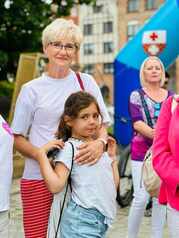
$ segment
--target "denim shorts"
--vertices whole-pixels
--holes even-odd
[[[60,226],[60,238],[104,238],[108,227],[104,222],[105,218],[106,217],[97,210],[97,209],[93,208],[87,209],[82,207],[78,205],[73,201],[71,200],[68,205],[63,214]]]

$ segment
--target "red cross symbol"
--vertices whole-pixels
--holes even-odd
[[[154,31],[150,36],[150,37],[154,42],[158,37],[157,33],[156,35]]]

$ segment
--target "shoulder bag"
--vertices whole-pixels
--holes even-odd
[[[155,171],[152,164],[152,145],[147,151],[144,158],[142,169],[141,182],[141,187],[142,185],[142,180],[143,182],[146,190],[150,195],[152,197],[158,197],[160,186],[160,184],[161,182],[159,177]],[[171,106],[171,113],[173,113],[177,105],[176,96],[173,96]]]

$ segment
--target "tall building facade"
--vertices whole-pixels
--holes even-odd
[[[82,71],[92,74],[101,88],[104,88],[104,85],[108,87],[110,91],[110,97],[109,101],[112,102],[113,88],[113,65],[114,59],[119,49],[119,45],[118,28],[119,30],[118,21],[118,13],[117,0],[97,0],[95,6],[83,5],[79,6],[79,25],[83,31],[84,37],[83,43],[81,47],[79,61]]]

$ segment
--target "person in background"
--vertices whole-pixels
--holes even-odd
[[[74,159],[81,164],[92,164],[97,162],[101,156],[106,146],[107,133],[106,130],[107,125],[110,121],[108,114],[101,95],[100,90],[92,76],[82,73],[77,74],[70,68],[73,61],[77,56],[83,36],[79,27],[74,24],[72,20],[56,19],[45,28],[42,33],[42,38],[43,50],[49,62],[46,73],[39,77],[23,85],[17,100],[12,125],[15,141],[15,148],[25,156],[25,166],[22,180],[21,181],[21,192],[23,211],[23,219],[25,235],[26,238],[46,238],[50,210],[53,197],[51,192],[47,188],[41,174],[39,165],[37,159],[38,148],[42,146],[54,138],[55,132],[57,131],[58,123],[63,111],[65,101],[69,95],[80,90],[84,90],[90,93],[97,99],[103,118],[103,124],[99,133],[99,137],[92,141],[86,142],[80,145],[78,149],[78,153]],[[58,146],[63,146],[62,140],[57,140]]]
[[[178,147],[179,135],[179,129],[178,125],[179,117],[179,96],[175,95],[173,100],[173,97],[168,98],[166,102],[163,103],[162,107],[157,123],[156,128],[153,145],[153,166],[155,170],[161,179],[161,185],[159,195],[159,202],[167,206],[167,221],[169,229],[169,238],[179,238],[179,151]],[[176,107],[172,109],[173,103],[176,103]],[[172,101],[175,100],[175,102]]]
[[[0,114],[0,237],[8,238],[9,236],[9,209],[10,191],[12,178],[13,166],[12,162],[13,154],[13,144],[14,140],[12,131],[9,126],[8,124]]]
[[[101,158],[98,162],[91,166],[85,165],[80,165],[74,162],[73,153],[76,154],[78,146],[83,142],[94,141],[97,136],[98,138],[98,132],[101,125],[101,116],[98,104],[95,98],[87,92],[78,92],[72,94],[67,99],[64,107],[64,111],[60,120],[57,133],[57,139],[66,138],[65,147],[57,153],[54,159],[55,165],[55,169],[53,169],[47,155],[48,151],[54,147],[60,147],[57,143],[53,141],[41,147],[39,151],[38,159],[43,177],[49,189],[52,193],[56,193],[62,191],[70,174],[72,192],[71,199],[63,213],[60,228],[57,232],[59,233],[61,238],[74,237],[98,237],[104,238],[107,230],[114,220],[116,213],[116,191],[119,185],[119,178],[116,154],[116,150],[115,139],[109,137],[108,152],[103,153]],[[60,213],[57,218],[59,220]]]
[[[139,228],[143,218],[146,205],[149,200],[149,195],[141,184],[141,176],[143,161],[145,154],[152,144],[155,131],[155,125],[159,115],[162,103],[166,100],[171,93],[162,87],[165,81],[165,72],[164,67],[162,63],[158,57],[151,56],[145,59],[141,66],[140,71],[140,80],[142,88],[138,90],[133,91],[130,96],[130,100],[129,105],[131,117],[133,125],[134,132],[131,144],[132,174],[133,183],[134,187],[134,196],[129,213],[128,222],[128,238],[137,238],[138,236]],[[166,211],[165,207],[159,204],[157,199],[153,197],[152,218],[152,227],[151,238],[163,238],[163,227],[165,222],[166,216]],[[146,114],[146,109],[143,105],[141,95],[145,101],[147,109],[149,114],[147,118]],[[150,116],[151,124],[153,125],[149,125],[148,118]]]

